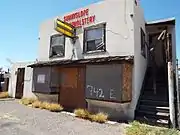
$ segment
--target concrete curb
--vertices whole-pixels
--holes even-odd
[[[1,98],[0,101],[14,101],[16,99],[12,98]]]
[[[104,123],[107,124],[113,125],[118,124],[118,122],[112,121],[108,121]],[[73,116],[74,118],[75,116],[75,114],[73,113],[62,111],[61,113]]]

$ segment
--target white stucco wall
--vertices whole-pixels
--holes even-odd
[[[134,24],[134,63],[133,74],[133,78],[132,99],[128,114],[131,118],[129,119],[133,119],[134,117],[134,111],[136,107],[137,102],[139,98],[140,92],[142,86],[142,82],[143,82],[146,69],[147,65],[147,58],[144,57],[141,53],[141,28],[143,29],[146,34],[145,23],[144,15],[143,11],[140,6],[134,6],[134,11],[135,13],[133,18]]]
[[[87,54],[82,54],[83,50],[83,28],[81,28],[77,29],[78,36],[79,38],[76,42],[75,47],[74,45],[76,55],[74,59],[85,58],[95,57],[108,56],[115,56],[134,55],[134,46],[133,42],[134,38],[134,23],[130,15],[133,14],[133,9],[134,1],[128,0],[105,0],[100,2],[77,10],[58,17],[62,20],[64,16],[84,9],[89,9],[89,16],[94,15],[96,16],[95,23],[89,25],[85,25],[84,28],[87,27],[101,23],[106,23],[106,48],[107,52],[105,53]],[[40,27],[40,32],[39,36],[40,38],[39,43],[39,47],[38,60],[40,61],[44,61],[49,60],[50,37],[50,36],[57,33],[54,29],[54,19],[56,18],[54,18],[44,22]],[[59,59],[70,59],[72,55],[72,52],[73,46],[69,38],[66,38],[65,51],[65,57],[61,58],[56,58]]]
[[[22,62],[20,63],[16,63],[12,65],[11,72],[10,70],[11,76],[9,82],[9,87],[8,92],[11,97],[15,97],[16,89],[17,76],[16,72],[18,69],[19,68],[25,68],[24,82],[23,97],[35,97],[35,96],[32,92],[33,88],[32,84],[33,70],[32,68],[26,66],[34,63],[32,62]]]

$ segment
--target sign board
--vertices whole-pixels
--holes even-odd
[[[122,80],[122,69],[121,65],[88,65],[86,69],[86,98],[89,99],[100,100],[107,101],[120,102],[121,100]]]
[[[69,23],[75,27],[76,28],[80,27],[94,23],[95,23],[96,17],[95,15],[90,15],[89,10],[90,9],[85,9],[78,11],[65,16],[64,17],[64,21]]]
[[[56,18],[55,29],[56,31],[61,33],[68,37],[73,38],[77,37],[76,36],[74,25],[73,27],[72,25],[65,22],[61,20],[57,19]]]

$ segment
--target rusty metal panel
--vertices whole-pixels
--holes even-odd
[[[133,68],[132,64],[126,63],[122,65],[123,69],[123,74],[122,89],[122,102],[127,102],[132,100],[132,68]]]
[[[83,84],[84,79],[83,76],[83,69],[81,68],[76,68],[72,67],[74,68],[63,68],[60,70],[61,74],[63,74],[61,79],[60,90],[59,101],[61,105],[62,105],[67,109],[84,108],[85,106],[85,97],[84,93]]]
[[[86,98],[90,99],[101,100],[119,102],[121,102],[122,81],[122,66],[119,64],[112,64],[110,65],[87,65],[86,68]]]

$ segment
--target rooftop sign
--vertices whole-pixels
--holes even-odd
[[[70,23],[75,27],[77,27],[75,28],[79,27],[90,24],[95,22],[95,15],[89,15],[89,9],[85,9],[80,11],[64,16],[64,21]]]

